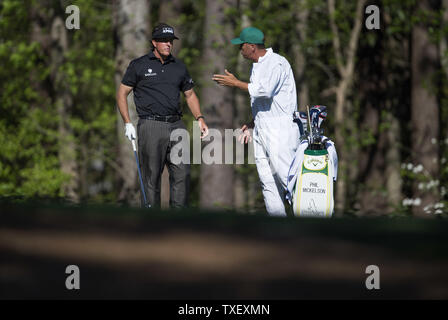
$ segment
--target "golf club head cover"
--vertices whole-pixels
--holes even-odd
[[[310,115],[312,123],[312,125],[318,128],[322,127],[321,126],[321,123],[326,119],[327,113],[326,111],[327,107],[322,105],[314,105],[310,110]]]
[[[305,135],[306,123],[304,125],[303,120],[301,117],[302,112],[295,111],[293,114],[293,121],[297,123],[299,128],[300,133],[300,137],[302,137]]]
[[[299,112],[299,118],[302,123],[305,133],[306,134],[308,126],[308,122],[307,113],[305,112]]]

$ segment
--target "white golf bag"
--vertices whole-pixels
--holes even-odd
[[[338,159],[334,143],[326,137],[321,135],[322,131],[319,127],[323,119],[312,121],[316,119],[311,118],[311,122],[315,124],[311,128],[311,134],[305,130],[307,121],[303,114],[295,119],[299,119],[302,125],[301,132],[301,142],[289,170],[286,193],[286,197],[292,207],[295,216],[308,217],[332,217],[334,206],[334,198],[333,194],[334,184],[337,178]],[[322,114],[326,108],[322,106],[314,106],[309,114],[313,115],[314,108],[319,107]],[[326,111],[323,117],[325,120]]]

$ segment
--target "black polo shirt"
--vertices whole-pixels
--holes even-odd
[[[153,52],[150,53],[141,57],[131,61],[123,78],[122,83],[127,86],[133,87],[134,100],[139,117],[156,115],[160,116],[175,115],[181,115],[180,102],[180,91],[184,92],[194,87],[194,83],[187,70],[186,66],[179,60],[170,55],[163,65]]]

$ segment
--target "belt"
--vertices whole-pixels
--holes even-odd
[[[142,119],[159,121],[166,122],[171,122],[169,123],[175,122],[181,119],[181,116],[179,115],[171,115],[167,116],[147,116],[139,117]]]

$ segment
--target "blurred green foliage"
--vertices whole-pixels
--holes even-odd
[[[26,197],[39,196],[63,197],[61,186],[69,177],[62,174],[58,157],[58,117],[50,74],[51,62],[38,42],[33,42],[31,38],[32,27],[31,8],[37,4],[33,1],[7,0],[0,3],[0,62],[4,67],[0,68],[0,111],[2,115],[0,122],[0,196],[22,195]],[[74,99],[70,112],[69,124],[72,130],[72,138],[79,147],[74,153],[81,166],[89,166],[91,161],[106,157],[113,158],[115,138],[114,134],[116,118],[114,97],[115,93],[114,76],[115,67],[113,42],[111,38],[112,30],[110,9],[96,6],[94,1],[80,0],[76,4],[82,8],[81,30],[88,30],[88,32],[67,31],[69,50],[63,58],[63,63],[57,71],[62,76]],[[93,172],[83,183],[92,184],[111,177],[100,175],[97,178]],[[45,9],[61,13],[65,12],[58,2],[54,2],[54,7]],[[88,151],[84,154],[80,153],[83,146]]]
[[[43,56],[39,44],[30,42],[29,35],[30,28],[29,9],[32,1],[20,1],[8,0],[1,2],[0,13],[0,59],[2,67],[0,71],[0,111],[2,115],[0,121],[0,195],[51,196],[60,196],[60,185],[66,179],[58,169],[57,138],[57,118],[51,115],[52,106],[46,97],[41,96],[33,82],[42,81],[48,76],[49,68],[45,65]]]

